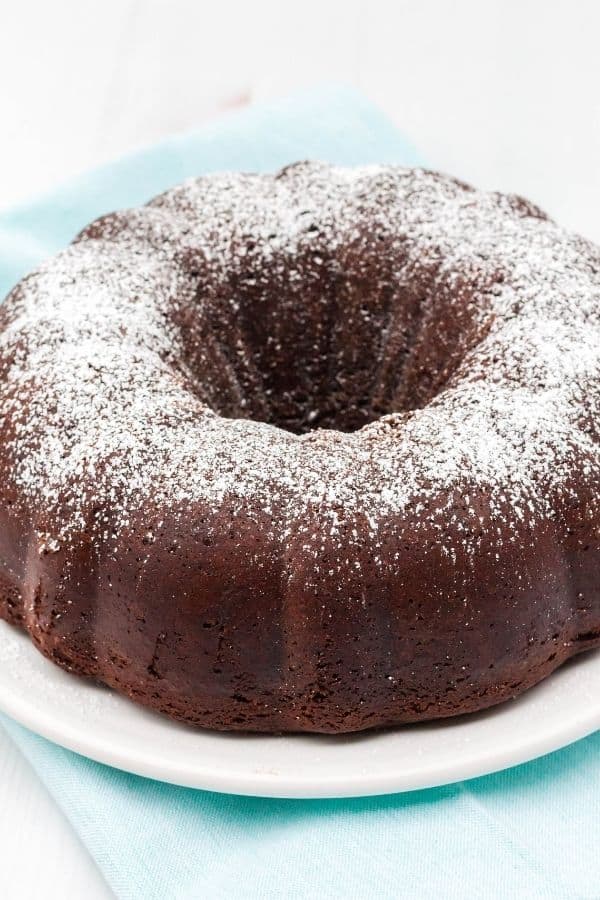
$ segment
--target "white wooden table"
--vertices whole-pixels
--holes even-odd
[[[0,208],[37,193],[82,170],[167,134],[194,126],[225,105],[284,94],[294,88],[330,79],[353,84],[378,104],[410,135],[429,163],[486,187],[525,193],[565,224],[600,241],[600,56],[597,52],[600,6],[595,0],[521,0],[512,4],[502,0],[398,0],[307,0],[295,4],[265,0],[246,3],[224,0],[210,4],[189,0],[52,0],[3,0],[0,7]],[[104,898],[110,895],[88,855],[31,770],[0,733],[0,897],[21,898]]]

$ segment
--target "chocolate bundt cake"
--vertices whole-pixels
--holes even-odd
[[[481,192],[439,173],[395,167],[338,168],[303,162],[273,175],[225,174],[194,179],[161,195],[142,208],[109,214],[88,226],[68,248],[17,284],[0,311],[0,614],[28,632],[38,649],[64,669],[98,680],[146,705],[193,724],[224,730],[345,732],[477,711],[520,694],[577,652],[600,645],[600,248],[561,229],[521,197]]]

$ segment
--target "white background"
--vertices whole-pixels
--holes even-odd
[[[100,162],[173,132],[193,127],[225,106],[282,95],[292,89],[325,80],[351,83],[380,105],[410,137],[430,164],[486,187],[515,191],[529,196],[562,222],[600,241],[600,4],[595,0],[355,0],[216,2],[193,0],[46,0],[0,0],[0,207],[9,206]],[[0,898],[90,899],[110,896],[97,870],[44,790],[7,739],[0,735]]]

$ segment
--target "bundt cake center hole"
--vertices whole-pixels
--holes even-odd
[[[451,286],[445,287],[433,271],[429,282],[417,285],[410,282],[399,284],[393,254],[388,259],[379,240],[373,254],[351,259],[356,272],[329,259],[326,247],[319,251],[316,272],[313,256],[275,260],[262,257],[256,246],[252,263],[244,253],[244,266],[232,259],[233,275],[212,295],[199,294],[200,318],[187,308],[177,320],[184,344],[186,366],[196,384],[199,398],[222,417],[264,422],[299,435],[321,428],[351,433],[386,415],[420,409],[442,391],[470,348],[480,339],[482,323],[471,315],[471,306],[453,308]]]
[[[291,391],[285,391],[276,395],[259,391],[255,394],[249,393],[234,403],[228,392],[224,390],[220,395],[213,395],[209,404],[214,412],[226,418],[260,421],[299,435],[305,434],[317,429],[329,429],[348,433],[358,430],[367,424],[394,410],[373,408],[365,399],[362,404],[350,396],[333,392],[329,395],[324,393],[312,395]]]
[[[460,333],[445,334],[445,322],[440,322],[434,333],[440,340],[420,341],[420,311],[410,310],[412,317],[392,316],[388,309],[369,304],[367,296],[360,305],[354,321],[346,325],[345,334],[340,336],[325,304],[322,322],[299,319],[296,323],[291,314],[284,320],[266,317],[257,324],[257,302],[241,328],[240,319],[251,304],[239,304],[237,322],[219,331],[219,336],[195,342],[187,361],[199,398],[218,414],[226,418],[261,421],[299,435],[321,428],[351,433],[388,414],[410,411],[422,407],[441,391],[460,360],[455,344],[460,342]],[[211,354],[198,354],[198,346],[202,351],[212,343]]]
[[[384,391],[370,372],[370,380],[358,364],[353,378],[348,374],[333,369],[329,377],[311,384],[307,382],[306,374],[310,367],[290,365],[269,376],[275,384],[265,386],[265,379],[255,383],[245,383],[239,373],[229,379],[213,392],[211,398],[203,397],[216,413],[226,418],[260,421],[299,435],[305,434],[317,429],[327,429],[350,433],[356,431],[387,414],[416,408],[424,402],[422,392],[416,391],[404,396]],[[244,393],[240,393],[240,385],[244,386]],[[359,384],[363,390],[357,390]]]
[[[438,358],[435,353],[428,358],[437,365],[412,367],[404,373],[400,359],[391,377],[386,370],[378,371],[375,365],[367,369],[358,362],[353,372],[333,367],[327,376],[309,383],[307,377],[308,367],[289,365],[276,373],[269,372],[270,385],[266,379],[244,385],[244,393],[240,396],[239,387],[244,383],[240,375],[236,376],[234,385],[227,385],[210,397],[210,407],[225,418],[239,418],[264,422],[298,435],[305,434],[317,429],[328,429],[348,433],[356,431],[386,415],[414,410],[422,407],[432,400],[444,387],[459,361]],[[371,362],[373,358],[372,348],[365,344],[364,356]]]

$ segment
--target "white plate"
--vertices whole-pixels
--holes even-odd
[[[0,709],[25,726],[59,744],[98,761],[137,774],[185,786],[248,795],[303,798],[364,796],[431,787],[489,773],[529,760],[566,745],[600,727],[600,650],[585,654],[559,669],[552,677],[520,698],[487,712],[436,723],[343,737],[313,736],[262,736],[230,735],[192,729],[145,710],[110,691],[63,672],[40,655],[24,635],[0,621]]]

